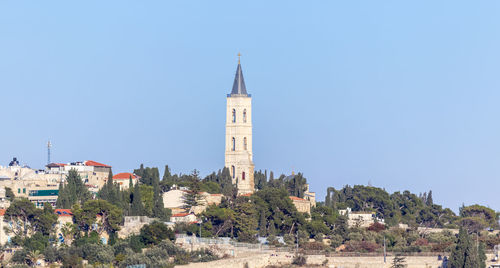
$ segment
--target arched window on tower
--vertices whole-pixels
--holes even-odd
[[[243,144],[244,150],[247,150],[247,139],[248,138],[244,137],[244,141]]]
[[[245,172],[242,172],[242,180],[245,180]]]
[[[232,122],[235,123],[236,121],[236,110],[234,109],[232,109]]]
[[[233,136],[232,141],[232,151],[235,151],[235,146],[236,142],[235,144],[235,139]]]
[[[247,121],[247,114],[246,109],[244,109],[243,114],[243,122],[246,123]]]
[[[233,166],[235,165],[231,166],[231,170],[232,174],[231,173],[233,180],[235,177],[235,166]]]

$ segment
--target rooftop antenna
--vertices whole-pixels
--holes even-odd
[[[50,139],[47,144],[47,155],[48,153],[47,157],[48,156],[47,160],[47,164],[48,166],[51,162],[51,151],[50,151],[52,146],[51,141],[50,143]]]

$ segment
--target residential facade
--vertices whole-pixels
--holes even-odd
[[[130,183],[130,181],[132,181],[132,185],[134,185],[139,181],[140,177],[140,176],[130,173],[124,172],[126,173],[119,173],[113,176],[113,182],[119,185],[120,189],[120,190],[124,190],[129,189]]]

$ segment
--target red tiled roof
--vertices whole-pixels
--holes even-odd
[[[243,194],[240,196],[248,197],[252,196],[252,193],[245,193],[247,194]]]
[[[177,214],[173,214],[172,217],[184,217],[190,214],[188,213],[179,213]]]
[[[6,211],[6,209],[0,209],[0,216],[4,216]]]
[[[55,213],[59,216],[73,216],[73,214],[71,210],[72,209],[55,209]]]
[[[103,167],[107,167],[111,168],[111,166],[107,165],[97,162],[90,160],[86,160],[84,164],[87,166],[92,166]]]
[[[288,197],[292,200],[303,201],[308,201],[306,200],[305,199],[294,196],[290,196]]]
[[[126,180],[130,179],[131,176],[133,178],[131,179],[136,179],[140,177],[132,173],[119,173],[113,176],[114,181],[115,180],[120,179],[128,179]]]

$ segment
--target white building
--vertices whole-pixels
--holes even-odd
[[[105,183],[111,170],[110,166],[93,161],[75,162],[67,164],[57,163],[52,163],[47,165],[45,170],[36,170],[26,166],[21,166],[15,157],[7,167],[0,166],[0,188],[10,188],[17,197],[26,197],[35,204],[39,208],[43,207],[43,203],[51,203],[54,207],[57,200],[58,194],[59,184],[65,180],[70,170],[72,169],[76,170],[89,190],[96,193]],[[2,201],[0,196],[0,203]]]
[[[351,208],[348,207],[347,209],[339,210],[339,214],[342,215],[347,215],[348,219],[348,226],[351,227],[360,227],[364,228],[368,227],[375,222],[378,222],[382,224],[385,224],[384,219],[376,217],[376,214],[373,212],[352,212]]]

